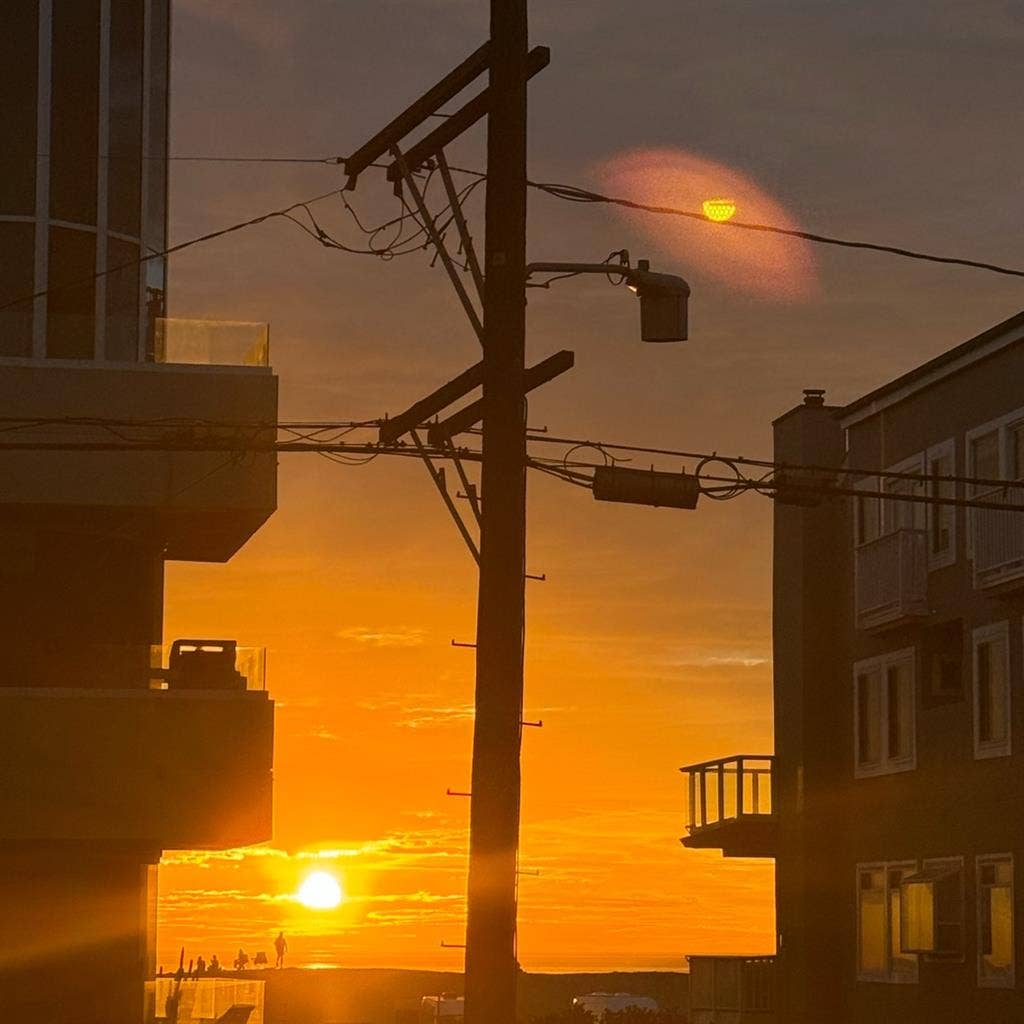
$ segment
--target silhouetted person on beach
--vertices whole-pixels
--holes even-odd
[[[240,947],[236,958],[234,964],[236,971],[243,971],[249,962],[249,955]]]
[[[200,954],[197,959],[194,971],[194,978],[198,979],[206,974],[207,966],[203,956]]]
[[[217,974],[221,972],[221,965],[216,954],[213,954],[209,966],[209,973],[213,974]]]
[[[276,968],[282,968],[284,963],[284,958],[288,948],[287,942],[282,931],[274,941],[274,945],[276,952]]]

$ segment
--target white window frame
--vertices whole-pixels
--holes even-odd
[[[1024,425],[1024,406],[1001,416],[986,422],[965,432],[964,443],[966,476],[975,476],[975,469],[971,443],[978,438],[992,432],[998,432],[999,470],[999,477],[1011,483],[1011,465],[1009,440],[1010,428],[1019,425]],[[973,557],[973,545],[972,510],[968,509],[968,524],[967,543],[968,557]],[[981,493],[968,486],[967,497]]]
[[[975,861],[976,946],[977,976],[978,986],[984,988],[1015,988],[1016,935],[1015,930],[1015,883],[1014,860],[1012,852],[1002,854],[985,854],[976,856]],[[1011,917],[1011,950],[1009,974],[1003,978],[982,977],[982,894],[987,893],[988,887],[983,888],[981,881],[981,868],[988,864],[1009,862],[1010,872]]]
[[[908,527],[894,525],[891,521],[893,514],[893,505],[899,502],[899,496],[879,499],[881,503],[880,514],[880,536],[888,536],[902,529],[925,529],[926,525],[925,505],[918,502],[910,503],[910,509],[914,524]],[[887,472],[923,475],[925,467],[925,452],[919,452],[887,467]],[[882,476],[880,491],[888,492],[886,485],[889,481],[899,484],[909,483],[918,485],[924,497],[924,481],[907,481],[896,478],[887,478]]]
[[[927,509],[926,525],[927,535],[928,567],[932,571],[955,564],[957,557],[957,507],[928,504]],[[949,457],[950,463],[949,475],[956,475],[956,439],[950,438],[927,449],[924,460],[924,472],[930,475],[932,462],[939,458]],[[936,553],[932,548],[932,539],[937,517],[943,513],[949,514],[949,532],[950,542],[948,551]],[[957,497],[957,484],[945,484],[950,491],[949,497]],[[929,496],[934,496],[943,484],[930,484]]]
[[[915,958],[914,970],[910,972],[894,970],[892,945],[893,923],[890,910],[890,897],[892,889],[888,880],[891,870],[916,871],[918,866],[916,861],[898,861],[894,862],[872,862],[855,865],[855,904],[856,926],[855,970],[858,981],[888,984],[917,984],[919,980],[919,967],[920,957],[912,954]],[[862,934],[861,921],[861,879],[862,873],[880,871],[883,878],[884,936],[886,967],[885,973],[864,972],[861,967]]]
[[[865,778],[916,770],[916,727],[917,697],[916,648],[909,647],[856,662],[853,666],[853,752],[855,778]],[[887,669],[900,664],[905,664],[909,672],[910,686],[910,754],[900,758],[889,758],[887,748],[889,729],[889,705],[887,689]],[[876,670],[880,672],[882,687],[879,704],[881,756],[878,764],[864,765],[859,762],[860,702],[858,690],[858,677]]]
[[[881,499],[874,497],[862,497],[856,496],[851,499],[853,503],[853,545],[855,549],[874,542],[883,536],[881,519],[882,515],[881,504]],[[876,509],[878,530],[877,536],[862,542],[860,538],[862,521],[862,502],[871,502]],[[880,481],[878,477],[866,477],[856,480],[853,485],[853,489],[860,491],[878,492],[880,488]]]
[[[1012,752],[1012,687],[1009,634],[1009,621],[988,624],[975,628],[972,632],[971,667],[974,754],[975,759],[982,759],[1009,756]],[[1006,739],[1001,741],[982,741],[979,734],[980,724],[978,674],[978,648],[980,643],[988,642],[995,639],[1003,640],[1006,661],[1005,668],[1005,686],[1004,711],[1006,723]]]

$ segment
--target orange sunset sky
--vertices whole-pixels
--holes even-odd
[[[474,636],[475,570],[420,464],[382,458],[358,468],[299,453],[281,457],[279,511],[228,566],[169,565],[165,636],[227,636],[268,648],[268,684],[277,703],[274,841],[265,847],[214,854],[167,853],[160,872],[160,963],[176,961],[178,947],[230,961],[240,944],[252,954],[285,930],[292,963],[462,968],[461,952],[439,946],[463,941],[468,801],[444,793],[469,787],[474,652],[449,645]],[[1022,141],[1003,134],[1013,119],[1021,28],[1005,4],[900,4],[619,2],[537,3],[531,34],[553,48],[552,66],[533,81],[531,176],[699,210],[701,199],[730,192],[742,218],[1008,263],[1015,262]],[[773,951],[772,865],[681,849],[686,799],[679,765],[709,757],[771,751],[770,502],[755,495],[686,512],[597,504],[583,491],[531,477],[529,569],[548,578],[528,585],[526,716],[545,723],[524,735],[523,871],[519,950],[525,969],[682,968],[684,953]],[[690,341],[680,346],[642,346],[633,298],[596,280],[571,280],[529,295],[530,360],[570,346],[577,367],[530,399],[530,423],[564,436],[769,456],[771,421],[816,386],[840,403],[1020,309],[1019,287],[991,275],[746,236],[720,226],[633,215],[531,195],[531,259],[593,261],[622,246],[692,284]],[[172,153],[327,157],[351,150],[486,36],[485,0],[178,0],[174,40]],[[171,260],[171,315],[269,321],[283,419],[354,419],[396,412],[476,359],[477,344],[442,273],[424,253],[387,263],[328,251],[280,220],[189,251]],[[341,179],[331,165],[178,163],[172,169],[172,243],[329,189]],[[336,911],[311,912],[293,899],[303,876],[319,868],[335,873],[348,897]],[[368,175],[353,200],[369,220],[393,213],[389,189]],[[361,241],[340,205],[325,202],[316,212],[341,237]],[[482,166],[480,129],[450,154],[457,164]],[[246,790],[245,776],[209,783]],[[469,210],[482,237],[480,198]]]

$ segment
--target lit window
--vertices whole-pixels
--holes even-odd
[[[916,871],[913,864],[891,864],[858,867],[858,955],[857,970],[859,979],[899,983],[912,983],[918,980],[918,955],[905,950],[902,938],[902,881]]]
[[[901,883],[902,916],[901,925],[901,946],[906,953],[924,954],[933,959],[960,959],[963,955],[963,906],[964,902],[962,861],[957,859],[925,861],[921,871],[904,876]]]
[[[986,856],[977,858],[978,972],[978,984],[985,987],[1014,987],[1013,880],[1013,865],[1011,855],[1001,856]]]
[[[883,774],[912,769],[915,765],[915,709],[914,652],[913,648],[857,663],[854,668],[855,694],[855,773],[859,776]]]
[[[885,875],[884,868],[860,870],[858,876],[858,976],[865,979],[887,980],[887,964],[886,949],[887,941]]]
[[[983,758],[1009,755],[1011,751],[1009,655],[1008,644],[1008,624],[1004,622],[975,629],[973,636],[974,647],[973,660],[974,682],[974,724],[975,758]]]

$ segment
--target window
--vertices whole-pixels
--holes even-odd
[[[901,882],[901,948],[905,953],[925,954],[930,959],[958,960],[963,959],[964,906],[963,871],[962,858],[926,860],[921,870],[904,875]]]
[[[881,534],[880,501],[876,497],[860,496],[855,499],[855,542],[858,547],[878,539]],[[877,491],[879,481],[875,478],[868,478],[857,481],[855,485],[856,489],[867,491]]]
[[[898,983],[912,983],[918,981],[918,956],[905,949],[902,937],[902,881],[913,874],[916,869],[913,863],[859,866],[857,874],[858,894],[858,952],[857,969],[858,979]]]
[[[1014,987],[1013,882],[1013,864],[1011,855],[979,856],[976,861],[978,940],[978,985],[985,987]]]
[[[999,429],[995,429],[974,437],[969,441],[970,460],[969,475],[980,478],[991,479],[999,479],[1001,475]],[[988,489],[987,486],[974,486],[973,493],[977,494]]]
[[[925,514],[926,506],[920,502],[905,502],[886,500],[882,502],[882,534],[889,534],[906,529],[923,529],[925,525]],[[886,494],[921,497],[925,495],[924,481],[917,479],[908,479],[901,477],[889,477],[884,479],[883,490]],[[890,468],[893,473],[906,473],[921,474],[923,469],[923,456],[916,455]]]
[[[963,671],[963,621],[958,619],[928,629],[924,639],[925,659],[924,670],[926,681],[925,698],[928,705],[933,706],[962,700],[964,696]]]
[[[1004,622],[978,628],[973,633],[974,716],[974,742],[976,758],[1005,756],[1011,753],[1008,623]]]
[[[951,505],[928,504],[927,511],[929,569],[936,569],[953,564],[956,559],[956,507]],[[955,474],[955,447],[952,439],[929,449],[926,455],[926,470],[929,476],[950,476]],[[933,481],[928,482],[929,496],[933,498],[955,498],[957,487],[950,481]]]
[[[915,765],[915,715],[914,648],[857,663],[854,668],[855,742],[855,774],[859,777],[883,774],[912,769]]]

